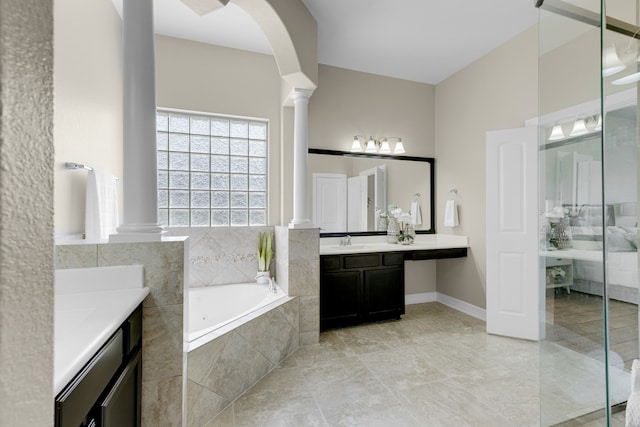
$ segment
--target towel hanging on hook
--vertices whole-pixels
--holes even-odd
[[[411,223],[414,225],[422,225],[422,219],[420,201],[420,197],[421,197],[420,193],[415,193],[412,201],[410,210],[411,216]]]
[[[458,190],[454,188],[449,191],[447,199],[445,204],[444,221],[443,225],[446,227],[455,227],[459,226],[459,222],[458,211],[456,201]]]

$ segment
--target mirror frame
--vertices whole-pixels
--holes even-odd
[[[429,187],[430,195],[429,199],[430,205],[430,228],[427,230],[416,230],[416,234],[435,234],[435,158],[429,157],[423,157],[379,154],[361,153],[357,153],[333,150],[309,148],[307,154],[318,154],[339,156],[346,157],[375,158],[380,159],[413,161],[429,163],[430,167],[430,182]],[[365,232],[332,232],[324,233],[320,232],[320,237],[340,237],[348,235],[355,236],[363,236],[386,235],[386,231],[367,231]]]

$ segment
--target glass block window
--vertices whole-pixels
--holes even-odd
[[[258,120],[171,111],[157,110],[158,188],[159,221],[163,225],[173,227],[263,226],[267,224],[267,122]]]

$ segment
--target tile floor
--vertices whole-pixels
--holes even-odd
[[[562,290],[556,293],[552,291],[547,293],[547,339],[586,355],[603,346],[603,316],[602,297],[576,292],[568,294]],[[618,355],[617,362],[623,362],[625,370],[630,371],[633,359],[638,358],[639,345],[638,322],[638,305],[629,303],[610,300],[608,310],[609,335],[610,349]]]
[[[487,426],[511,427],[551,425],[596,427],[605,425],[602,413],[597,412],[603,400],[602,366],[600,361],[565,345],[569,340],[558,332],[557,341],[547,340],[541,344],[487,335],[484,322],[437,303],[408,305],[402,320],[327,331],[321,334],[319,344],[299,348],[275,370],[266,376],[205,427],[280,426],[394,426]],[[567,297],[556,301],[556,318],[565,330],[574,331],[577,325],[594,320],[591,316],[575,308]],[[622,385],[621,396],[628,392],[628,372],[616,372]],[[612,427],[624,427],[624,411],[613,416]],[[541,365],[543,382],[548,381],[541,403],[540,396]],[[559,319],[572,311],[578,320]],[[588,415],[566,422],[567,414],[573,416]],[[624,307],[619,313],[626,316]]]
[[[538,344],[487,335],[484,322],[437,303],[407,305],[407,313],[402,320],[322,332],[319,344],[300,348],[278,368],[266,376],[210,423],[206,427],[277,426],[531,426],[539,425]]]

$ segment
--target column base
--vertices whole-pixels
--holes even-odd
[[[117,228],[117,234],[111,234],[109,237],[109,242],[112,243],[139,242],[149,242],[160,241],[162,240],[162,236],[165,232],[163,228],[157,224],[135,224],[131,225],[122,225]]]
[[[305,220],[292,220],[289,224],[289,228],[292,229],[308,229],[319,228],[309,220],[307,219],[303,219]]]

